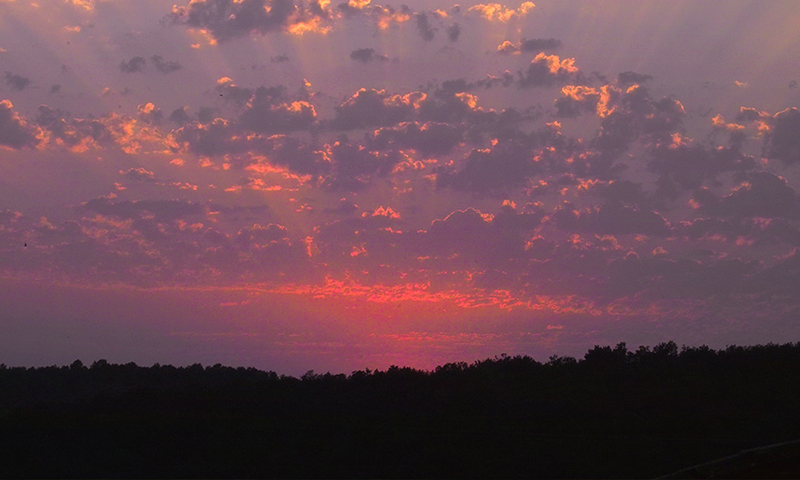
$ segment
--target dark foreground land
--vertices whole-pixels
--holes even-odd
[[[387,371],[357,371],[348,376],[308,373],[299,379],[251,369],[196,365],[189,367],[117,365],[100,360],[87,367],[76,361],[70,367],[0,368],[0,477],[149,477],[420,478],[655,477],[760,446],[800,439],[800,343],[710,350],[704,347],[679,349],[671,342],[631,352],[623,345],[593,348],[583,359],[555,358],[544,364],[527,357],[497,357],[473,363],[446,364],[431,372],[392,367]],[[750,454],[746,472],[733,459],[683,472],[679,476],[798,477],[800,448],[791,444],[775,450]]]

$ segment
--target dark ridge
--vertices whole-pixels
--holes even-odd
[[[682,347],[670,342],[629,352],[625,344],[593,348],[581,359],[553,356],[545,364],[526,356],[501,356],[475,362],[445,364],[430,372],[395,366],[385,371],[355,371],[351,375],[307,372],[301,379],[253,369],[194,365],[190,367],[119,365],[100,360],[87,367],[79,361],[64,367],[25,368],[0,366],[0,477],[29,478],[499,478],[646,478],[672,474],[700,478],[772,475],[789,479],[800,474],[797,452],[784,448],[779,455],[758,454],[760,466],[738,471],[734,463],[707,463],[740,453],[753,459],[752,448],[800,439],[800,344],[733,346],[718,351],[705,347]]]

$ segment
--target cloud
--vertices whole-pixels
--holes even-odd
[[[539,53],[531,62],[527,70],[523,72],[519,72],[519,85],[521,88],[542,87],[550,86],[557,82],[564,82],[573,81],[578,78],[580,71],[575,65],[574,58],[566,58],[562,60],[556,55],[547,55],[543,53]]]
[[[528,39],[522,38],[518,44],[514,44],[507,40],[497,47],[497,52],[501,54],[513,54],[533,52],[542,52],[546,50],[554,50],[560,47],[562,43],[560,40],[553,38]]]
[[[22,91],[29,87],[32,82],[29,78],[24,77],[18,74],[13,74],[7,70],[5,73],[5,81],[8,86],[13,90]]]
[[[623,85],[637,84],[641,84],[649,81],[653,79],[652,75],[640,74],[635,72],[629,71],[618,73],[617,79],[617,83]]]
[[[434,220],[426,232],[413,240],[418,253],[437,256],[443,260],[455,254],[455,262],[464,262],[472,268],[476,264],[483,268],[490,267],[517,268],[507,261],[517,261],[525,257],[526,236],[541,224],[544,212],[538,209],[531,212],[518,212],[512,202],[505,202],[497,215],[487,214],[473,208],[454,211],[443,219]]]
[[[618,202],[614,202],[598,206],[584,209],[578,209],[568,202],[558,207],[549,217],[550,223],[566,231],[616,235],[641,234],[659,237],[664,237],[670,235],[670,225],[663,216],[653,211],[644,210],[624,205]]]
[[[436,29],[430,25],[428,14],[424,13],[419,13],[414,16],[416,25],[418,32],[423,40],[428,42],[433,40],[435,35]]]
[[[695,193],[694,201],[701,213],[719,217],[754,217],[795,219],[800,217],[800,200],[795,192],[788,184],[785,178],[766,172],[750,172],[742,176],[742,182],[728,194],[718,198],[706,188]]]
[[[593,147],[612,155],[617,155],[627,149],[631,143],[644,136],[655,144],[668,148],[678,137],[672,136],[681,130],[685,113],[683,106],[679,101],[668,97],[657,100],[653,99],[646,88],[637,85],[628,88],[618,99],[614,89],[606,89],[609,96],[609,105],[604,109],[605,113],[598,134],[592,141]],[[659,152],[668,155],[670,152]]]
[[[232,79],[225,77],[218,79],[214,90],[226,101],[242,106],[248,103],[255,92],[248,88],[240,87],[234,84]],[[282,86],[274,87],[262,87],[261,93],[259,94],[261,101],[268,100],[270,104],[275,104],[277,101],[286,99],[286,89]]]
[[[382,127],[369,134],[366,143],[367,147],[373,150],[384,150],[392,148],[399,149],[413,149],[426,156],[444,155],[450,152],[463,140],[463,129],[446,123],[428,122],[421,124],[417,122],[406,122],[393,127]]]
[[[280,63],[289,61],[289,59],[288,55],[284,54],[278,54],[280,55],[270,57],[270,62],[275,63]]]
[[[545,38],[531,39],[521,38],[519,45],[519,50],[522,52],[529,52],[558,49],[562,43],[560,40],[553,38]]]
[[[350,57],[353,60],[363,63],[369,63],[375,61],[387,61],[388,57],[384,55],[377,54],[374,49],[370,48],[360,48],[362,49],[357,49],[351,52]]]
[[[180,63],[176,61],[165,61],[162,56],[158,55],[154,55],[150,57],[150,58],[153,63],[158,71],[164,74],[168,74],[181,69],[182,67]]]
[[[14,149],[29,148],[35,148],[39,143],[36,130],[21,118],[17,113],[13,111],[13,104],[8,100],[2,100],[0,103],[0,146],[10,147]]]
[[[90,144],[109,145],[115,141],[114,134],[108,124],[102,119],[81,119],[67,118],[69,115],[59,109],[54,109],[42,104],[38,109],[36,119],[37,125],[50,131],[50,139],[55,139],[55,144],[64,147],[85,150]]]
[[[57,85],[52,85],[49,91],[50,94],[57,94],[61,92],[62,87],[63,86],[55,84]]]
[[[456,42],[459,38],[461,31],[459,23],[455,22],[447,27],[446,31],[448,38],[451,42]]]
[[[370,176],[384,177],[391,173],[395,165],[401,160],[401,156],[392,151],[385,153],[369,151],[357,143],[350,142],[346,135],[342,135],[339,140],[330,145],[326,145],[328,155],[332,162],[333,174],[324,185],[328,189],[335,191],[358,191],[366,188]]]
[[[271,97],[261,89],[257,89],[247,108],[242,114],[239,119],[242,127],[251,131],[263,133],[285,133],[300,130],[307,130],[312,127],[316,119],[316,112],[314,106],[304,100],[281,104],[274,104]]]
[[[148,213],[154,216],[155,221],[169,221],[206,214],[206,207],[199,203],[176,200],[147,200],[114,202],[106,197],[98,197],[82,204],[82,208],[107,216],[115,216],[122,219],[141,219]]]
[[[126,171],[119,170],[119,174],[129,180],[145,182],[154,182],[156,179],[154,172],[146,170],[144,167],[140,167],[136,168],[131,168]]]
[[[347,216],[352,214],[358,211],[358,206],[345,198],[341,198],[338,205],[334,208],[325,208],[324,211],[325,213],[341,215]]]
[[[327,172],[330,165],[325,159],[325,153],[315,149],[300,140],[280,134],[267,137],[256,134],[244,134],[241,126],[224,119],[218,118],[207,124],[195,123],[184,125],[172,134],[182,149],[201,156],[211,157],[228,155],[232,157],[231,162],[240,169],[259,162],[257,158],[245,154],[267,155],[270,163],[287,167],[293,171],[302,174],[318,175]]]
[[[227,102],[246,107],[239,117],[237,124],[233,124],[232,128],[242,128],[250,131],[262,133],[285,133],[300,130],[306,130],[311,128],[316,120],[316,112],[313,105],[304,100],[291,101],[284,86],[261,86],[253,90],[235,85],[230,78],[224,77],[218,80],[215,90]]]
[[[770,127],[765,138],[765,157],[770,158],[778,159],[787,164],[791,164],[800,163],[800,111],[796,108],[792,107],[775,114],[773,118],[769,120]],[[751,117],[755,116],[751,112],[742,110],[741,116],[747,114]]]
[[[137,106],[138,118],[147,123],[158,124],[162,121],[164,117],[163,112],[152,103],[148,102],[149,103]]]
[[[73,5],[74,7],[82,9],[88,12],[94,12],[98,4],[106,3],[109,0],[65,0],[64,4],[65,3]]]
[[[595,113],[601,100],[601,91],[592,87],[569,85],[562,87],[562,97],[555,100],[554,105],[556,108],[556,114],[560,117],[575,117],[583,113]]]
[[[251,227],[244,227],[237,232],[234,242],[242,248],[248,250],[254,247],[260,247],[267,246],[273,242],[288,241],[288,231],[284,226],[276,224],[269,224],[265,227],[259,224],[255,224]]]
[[[183,125],[189,122],[191,118],[188,113],[188,108],[184,106],[185,107],[180,107],[175,109],[171,113],[168,118],[170,121],[179,125]]]
[[[405,95],[392,95],[383,90],[368,89],[362,88],[343,103],[335,108],[335,117],[331,122],[332,128],[340,130],[349,130],[371,126],[387,126],[406,121],[412,120],[419,102],[425,95],[417,92]]]
[[[302,4],[295,5],[292,0],[199,0],[190,2],[189,6],[174,6],[168,17],[173,24],[182,24],[188,27],[207,31],[218,41],[224,41],[251,34],[265,34],[273,32],[300,33],[307,31],[321,31],[321,22],[328,20],[328,14],[317,1],[312,1],[307,8]]]
[[[461,191],[470,191],[482,193],[505,193],[512,189],[520,188],[527,185],[528,177],[542,172],[542,166],[534,161],[530,149],[524,144],[512,141],[499,143],[491,149],[474,149],[466,156],[462,168],[456,172],[439,166],[436,170],[436,184],[438,188],[450,188]]]
[[[138,73],[143,72],[146,65],[146,60],[142,57],[136,56],[127,61],[123,60],[120,64],[120,68],[121,72],[126,73]]]
[[[484,4],[478,4],[473,6],[468,9],[469,13],[476,14],[488,20],[492,21],[507,22],[514,18],[526,16],[535,6],[533,2],[527,1],[520,4],[517,9],[512,9],[496,3]]]
[[[733,148],[726,148],[708,149],[701,145],[684,145],[672,147],[662,145],[651,150],[652,157],[648,163],[648,170],[658,174],[659,178],[657,182],[658,194],[675,199],[682,190],[694,190],[700,188],[706,180],[714,179],[720,174],[726,172],[743,172],[755,168],[756,164],[753,158],[745,155]]]

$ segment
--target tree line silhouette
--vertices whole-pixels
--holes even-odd
[[[669,342],[632,351],[624,344],[594,347],[581,359],[555,356],[543,363],[526,356],[501,356],[473,362],[448,363],[429,371],[393,366],[386,370],[360,370],[347,375],[309,372],[299,378],[248,368],[154,365],[150,367],[94,361],[89,367],[77,360],[69,366],[34,368],[0,366],[0,477],[179,478],[263,477],[320,478],[487,478],[653,477],[750,448],[800,438],[800,344],[736,346],[717,351],[707,347],[681,347]]]

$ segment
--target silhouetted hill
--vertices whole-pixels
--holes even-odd
[[[800,344],[730,347],[719,352],[705,347],[680,349],[672,342],[630,352],[625,345],[592,348],[583,359],[553,357],[545,364],[528,357],[502,356],[475,362],[445,364],[430,372],[394,366],[385,371],[358,371],[345,375],[307,373],[299,379],[253,369],[193,365],[189,367],[118,365],[99,360],[86,367],[78,361],[67,367],[17,368],[0,367],[0,477],[153,477],[430,478],[655,477],[751,448],[800,438]]]

